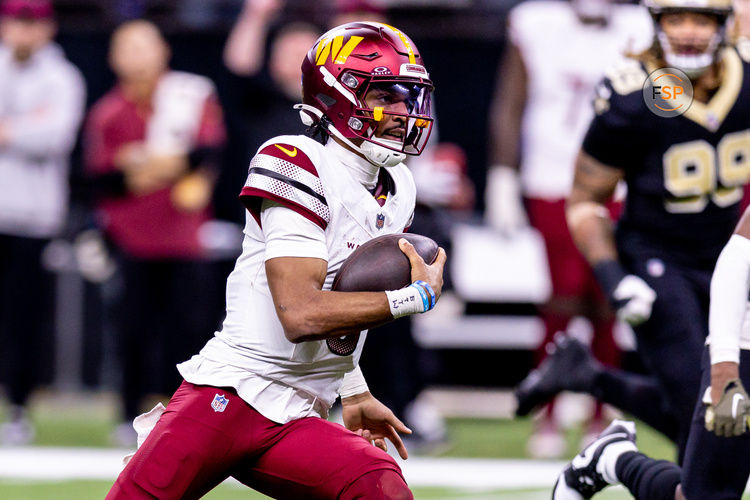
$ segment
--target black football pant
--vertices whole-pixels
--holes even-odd
[[[5,384],[11,404],[21,406],[25,405],[29,395],[37,383],[50,377],[54,355],[53,318],[54,276],[42,268],[41,258],[42,252],[49,240],[0,235],[0,373]]]
[[[741,498],[750,474],[750,434],[746,433],[742,436],[729,438],[719,437],[705,429],[704,423],[705,415],[705,407],[701,402],[703,393],[710,384],[710,357],[707,347],[704,351],[702,363],[703,370],[699,397],[695,405],[682,472],[682,487],[687,500],[716,499],[728,500]],[[750,351],[741,350],[740,369],[740,377],[745,387],[750,387]]]
[[[629,452],[621,455],[616,464],[616,473],[619,480],[633,495],[637,500],[673,500],[676,484],[681,483],[684,496],[689,500],[740,500],[750,475],[750,461],[746,459],[750,453],[750,434],[730,438],[719,437],[704,428],[705,406],[702,402],[702,395],[710,385],[710,358],[708,348],[705,348],[702,358],[702,377],[700,389],[701,396],[697,398],[682,468],[661,460],[655,460],[636,452]],[[740,375],[744,385],[750,384],[750,351],[741,350]]]
[[[204,261],[180,260],[145,260],[121,257],[120,261],[123,284],[122,296],[117,312],[120,357],[122,365],[122,377],[121,384],[124,408],[124,418],[129,421],[140,414],[143,397],[149,394],[171,394],[177,389],[182,379],[174,366],[198,353],[207,340],[211,338],[219,325],[223,303],[218,284],[215,264]]]
[[[623,410],[646,422],[675,441],[678,447],[678,460],[681,464],[690,427],[690,423],[700,384],[700,366],[703,348],[708,331],[708,309],[712,269],[695,269],[668,260],[654,251],[653,257],[641,248],[635,256],[621,248],[621,259],[627,271],[644,279],[657,295],[650,319],[634,329],[638,353],[649,372],[648,377],[610,369],[600,376],[591,392],[594,396]]]

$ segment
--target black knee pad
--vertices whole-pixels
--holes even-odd
[[[338,499],[343,500],[356,500],[360,499],[375,500],[413,500],[413,496],[402,476],[394,470],[390,469],[382,469],[365,473],[348,486]]]

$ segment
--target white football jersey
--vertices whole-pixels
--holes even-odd
[[[652,20],[644,7],[629,5],[614,5],[610,21],[606,27],[584,24],[580,21],[569,2],[543,0],[525,2],[514,8],[509,15],[509,36],[521,53],[528,76],[526,105],[522,129],[521,177],[524,193],[533,198],[557,199],[567,197],[572,185],[575,158],[593,113],[592,105],[594,88],[603,77],[604,71],[627,52],[638,52],[646,49],[652,41],[653,34]]]
[[[335,274],[348,256],[361,244],[379,235],[403,232],[410,224],[415,205],[416,189],[410,172],[404,164],[380,170],[381,181],[389,185],[389,193],[382,207],[372,195],[352,174],[352,170],[339,160],[343,149],[331,140],[326,147],[305,136],[279,136],[265,143],[250,163],[249,174],[240,198],[248,209],[242,253],[227,281],[227,315],[222,327],[201,351],[200,356],[213,362],[212,369],[216,371],[218,366],[226,366],[228,371],[245,370],[279,386],[288,387],[330,407],[336,399],[344,373],[350,372],[358,363],[367,332],[341,339],[293,343],[286,339],[281,323],[276,314],[265,271],[265,239],[260,224],[260,208],[263,200],[271,200],[292,209],[321,227],[325,232],[328,268],[324,290],[330,290]],[[279,415],[285,402],[278,401],[279,408],[255,408],[266,416],[274,415],[277,422],[289,419]],[[214,380],[224,380],[219,372]]]

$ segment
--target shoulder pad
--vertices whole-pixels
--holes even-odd
[[[240,196],[241,201],[260,224],[259,213],[262,199],[268,199],[279,203],[301,214],[325,229],[330,219],[330,212],[320,177],[314,164],[306,153],[297,146],[278,138],[282,140],[265,144],[251,161],[248,172],[248,177]]]
[[[609,82],[613,90],[621,95],[627,95],[637,91],[641,91],[648,75],[642,66],[640,62],[626,57],[605,71],[605,77]]]

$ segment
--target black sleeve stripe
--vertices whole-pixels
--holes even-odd
[[[306,184],[297,181],[277,172],[267,169],[259,167],[253,167],[249,169],[249,174],[254,174],[267,176],[289,185],[315,198],[323,204],[323,205],[328,206],[326,198],[318,193]]]

